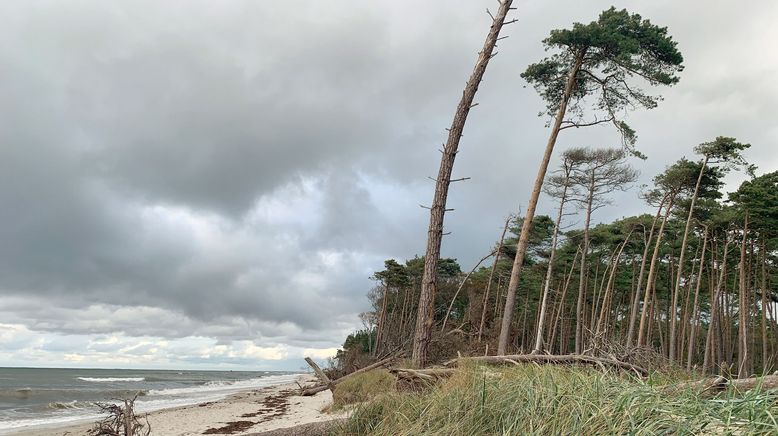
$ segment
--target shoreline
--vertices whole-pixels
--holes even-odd
[[[178,436],[185,436],[209,434],[218,435],[250,435],[268,431],[282,429],[304,424],[319,423],[347,417],[345,413],[332,414],[321,411],[332,403],[332,395],[328,390],[309,397],[300,396],[297,381],[301,384],[315,380],[314,376],[305,374],[297,377],[296,381],[260,388],[255,388],[237,392],[219,400],[185,406],[157,410],[146,414],[151,428],[151,435]],[[7,434],[11,436],[27,436],[84,435],[94,423],[82,421],[59,425],[20,428]]]

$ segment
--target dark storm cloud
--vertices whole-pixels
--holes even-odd
[[[208,337],[225,344],[237,339],[304,347],[332,348],[358,322],[356,314],[365,309],[370,274],[388,257],[422,255],[427,215],[419,206],[432,198],[431,176],[437,172],[439,146],[488,24],[487,2],[351,1],[323,2],[172,2],[8,1],[0,4],[0,305],[0,320],[49,334]],[[643,184],[670,162],[690,153],[693,145],[723,134],[755,144],[748,155],[768,172],[778,166],[773,150],[778,134],[771,119],[778,93],[772,83],[778,67],[768,43],[778,38],[772,24],[778,17],[776,6],[767,1],[745,8],[733,1],[701,9],[702,2],[616,2],[670,28],[686,58],[686,72],[658,109],[629,117],[649,161],[639,163]],[[466,270],[498,237],[503,217],[524,205],[547,132],[537,113],[544,105],[518,76],[527,64],[544,56],[540,41],[550,29],[592,19],[610,3],[566,1],[553,6],[540,2],[517,2],[519,22],[510,26],[480,90],[462,142],[454,174],[473,178],[452,188],[443,255],[459,258]],[[614,146],[619,138],[606,127],[562,134],[558,149],[576,145]],[[603,209],[597,220],[643,211],[633,192],[618,196],[619,208]],[[66,350],[65,340],[48,348]]]

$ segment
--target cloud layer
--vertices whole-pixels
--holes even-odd
[[[433,185],[425,178],[437,171],[439,144],[488,26],[487,1],[268,2],[73,2],[12,0],[0,4],[0,311],[0,364],[97,364],[125,366],[266,366],[297,368],[301,354],[327,355],[358,322],[357,314],[367,308],[368,277],[387,257],[409,257],[423,252],[427,215],[418,205],[430,201]],[[649,160],[637,163],[646,181],[671,161],[691,153],[693,145],[723,134],[754,144],[748,156],[765,171],[778,169],[778,128],[772,119],[778,99],[778,58],[772,54],[778,6],[765,0],[744,6],[737,2],[615,2],[670,28],[687,60],[682,79],[655,111],[634,114],[630,121]],[[543,105],[518,76],[526,65],[544,55],[540,42],[550,29],[592,19],[611,3],[565,1],[557,4],[518,2],[517,16],[487,73],[465,133],[454,174],[473,178],[453,188],[443,255],[457,257],[466,268],[497,238],[503,217],[525,203],[547,130],[536,115]],[[618,138],[607,127],[566,133],[559,148],[576,145],[611,146]],[[619,196],[619,207],[601,211],[601,220],[642,211],[634,192]]]

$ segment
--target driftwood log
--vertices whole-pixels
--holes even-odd
[[[328,389],[334,390],[335,385],[352,376],[385,366],[400,357],[398,355],[394,355],[381,360],[344,376],[336,380],[332,380],[319,378],[325,384],[304,389],[301,392],[303,396],[310,396]],[[305,358],[306,362],[312,366],[318,377],[317,366],[315,362],[311,365],[312,360],[309,358]]]
[[[649,373],[646,369],[640,367],[629,363],[613,359],[596,357],[576,354],[560,355],[520,354],[518,355],[478,356],[453,359],[444,363],[444,366],[453,366],[458,364],[461,360],[485,363],[490,364],[513,364],[517,365],[521,363],[562,364],[584,364],[596,366],[602,369],[613,368],[633,372],[640,377],[647,377]]]
[[[765,390],[774,389],[778,388],[778,375],[770,375],[762,377],[735,379],[729,380],[723,376],[711,377],[696,381],[682,383],[670,386],[666,388],[666,392],[675,394],[690,390],[697,392],[701,395],[714,395],[727,389],[730,388],[743,392],[751,390],[758,387]]]

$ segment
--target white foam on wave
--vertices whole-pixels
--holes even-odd
[[[300,374],[287,374],[232,381],[210,381],[202,385],[192,387],[180,388],[158,389],[152,389],[147,392],[147,396],[188,396],[194,394],[193,396],[200,396],[197,394],[224,393],[228,394],[239,391],[265,387],[294,381]]]
[[[150,390],[146,397],[138,398],[135,404],[137,411],[144,413],[220,400],[238,392],[293,382],[300,374],[286,374],[234,381],[212,381],[200,386],[188,388],[176,388],[156,390]],[[67,409],[59,410],[59,413],[45,417],[31,419],[27,417],[23,419],[0,420],[0,435],[23,428],[54,428],[64,425],[98,420],[102,415],[83,409]],[[142,378],[100,378],[78,377],[87,381],[142,381]]]
[[[142,377],[107,377],[103,378],[87,377],[78,377],[79,380],[90,382],[95,382],[99,383],[104,382],[138,382],[146,380]]]

